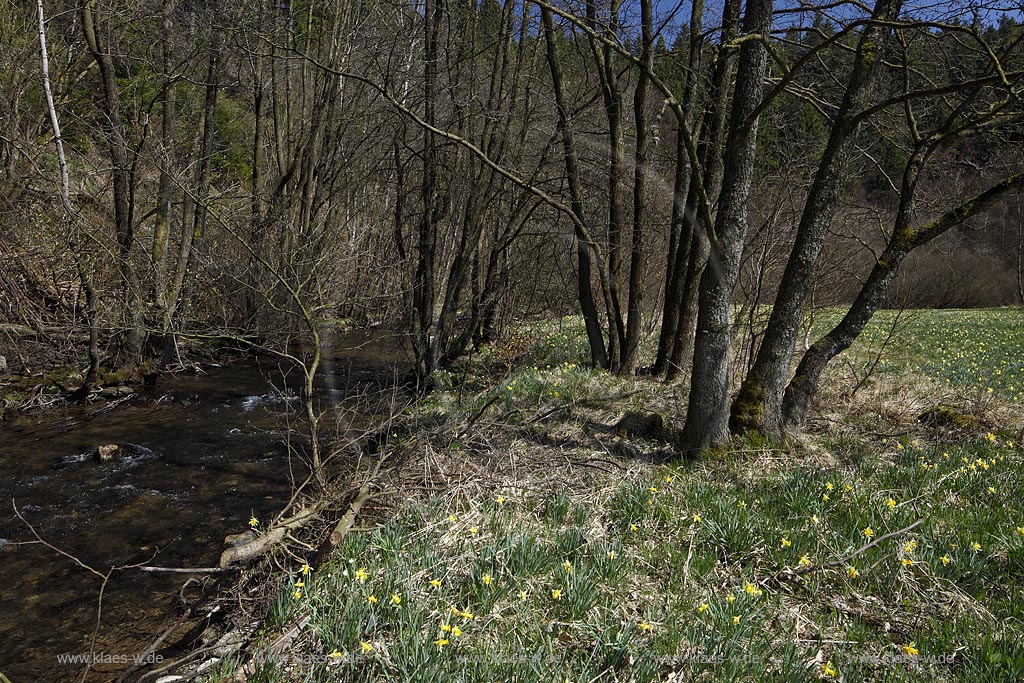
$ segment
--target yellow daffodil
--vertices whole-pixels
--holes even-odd
[[[345,656],[344,655],[344,654],[336,649],[335,650],[328,654],[327,656],[332,659],[337,659]]]
[[[378,602],[378,599],[373,595],[367,596],[367,600],[370,604],[374,604]]]
[[[301,572],[303,576],[308,576],[313,570],[311,566],[307,564],[303,564],[301,568]]]
[[[811,561],[807,555],[803,555],[799,560],[798,565],[806,567],[812,565]]]
[[[478,534],[479,530],[480,529],[476,526],[471,526],[469,529],[469,534],[474,535]]]
[[[703,613],[709,609],[709,605],[706,603],[701,603],[697,608],[697,612],[699,613]]]
[[[948,555],[944,555],[939,558],[943,565],[948,565],[952,561],[950,557]]]
[[[744,501],[739,501],[736,506],[740,509],[746,509],[748,504]]]
[[[973,542],[971,548],[975,551],[980,551],[982,548],[981,544],[977,542]]]
[[[524,601],[527,599],[528,595],[526,591],[524,590],[520,590],[518,595],[519,595],[520,600]]]
[[[672,483],[672,482],[674,478],[673,476],[666,475],[664,478],[665,483]]]
[[[363,652],[367,653],[371,652],[374,648],[370,643],[364,641],[360,641],[360,646]]]
[[[574,570],[572,564],[567,560],[563,560],[562,566],[566,573],[573,574]]]
[[[303,593],[299,590],[295,590],[293,594],[293,598],[297,600],[301,598]]]
[[[446,638],[439,638],[433,642],[440,649],[449,644],[449,640]]]
[[[741,616],[737,615],[732,617],[732,622],[735,626],[739,624],[741,620]]]
[[[727,602],[731,604],[736,600],[735,596],[731,593],[729,593],[726,597]]]
[[[363,568],[358,568],[355,574],[355,579],[361,583],[365,582],[369,575],[367,571]]]
[[[555,589],[551,591],[551,596],[553,600],[557,601],[561,599],[562,594],[562,590],[560,589]]]
[[[295,582],[295,587],[297,588],[301,588],[305,586],[304,582],[305,581],[299,580]]]
[[[698,523],[702,521],[702,517],[698,514],[694,513],[692,517],[692,519],[694,523]]]
[[[451,634],[456,637],[461,636],[463,632],[462,631],[458,626],[456,626],[451,628]]]
[[[847,573],[850,579],[855,579],[859,577],[859,573],[855,567],[851,566],[847,568]]]
[[[828,502],[830,498],[829,498],[828,494],[823,494],[822,497],[823,502]]]
[[[827,482],[825,486],[826,490],[830,491],[834,490],[834,484],[831,482]]]
[[[885,502],[887,507],[890,509],[894,509],[897,505],[897,503],[894,499],[890,498],[888,498]]]
[[[915,656],[919,654],[919,650],[916,646],[916,642],[913,641],[908,644],[901,646],[904,652],[909,656]]]
[[[259,525],[260,524],[258,519],[255,516],[251,517],[249,521],[249,525],[252,529],[256,529]]]
[[[402,600],[401,596],[397,593],[393,593],[391,596],[390,600],[392,604],[396,605],[400,605]]]
[[[783,548],[787,548],[792,546],[792,542],[787,538],[783,537],[780,542],[780,546]]]
[[[437,579],[432,579],[428,582],[430,586],[435,587],[440,587],[441,585],[441,581]]]
[[[756,584],[748,582],[744,586],[744,590],[748,595],[756,597],[761,595],[762,591]]]
[[[499,495],[496,499],[495,499],[498,505],[502,505],[504,504],[506,499],[502,496]]]
[[[454,515],[449,515],[447,519],[449,520],[447,521],[454,523],[458,521],[458,518]]]
[[[902,558],[900,563],[904,566],[911,566],[913,563],[912,559],[906,558]]]
[[[652,626],[650,623],[644,622],[640,622],[638,625],[639,628],[644,631],[650,631],[652,630]]]
[[[870,538],[874,536],[875,534],[874,530],[870,527],[867,527],[862,530],[863,537],[864,535],[866,538]]]
[[[837,674],[837,671],[832,662],[828,661],[822,668],[822,676],[826,678],[835,678]]]
[[[489,586],[491,585],[493,581],[493,577],[489,573],[483,575],[482,580],[484,584],[484,585]]]
[[[615,559],[616,555],[615,551],[611,550],[607,552],[607,555],[608,559],[613,560]]]

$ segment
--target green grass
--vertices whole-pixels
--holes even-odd
[[[653,382],[613,377],[582,367],[578,343],[550,337],[581,333],[535,326],[518,336],[514,350],[491,349],[465,377],[479,391],[438,391],[418,408],[437,426],[465,419],[493,400],[504,420],[479,425],[452,449],[449,429],[423,457],[463,467],[470,485],[404,502],[379,527],[352,533],[326,564],[282,578],[266,629],[265,642],[305,614],[311,621],[291,650],[291,665],[264,665],[248,681],[810,681],[1008,681],[1024,679],[1024,453],[1015,439],[1019,424],[974,434],[917,431],[894,436],[846,432],[820,436],[811,452],[751,448],[692,461],[658,465],[608,455],[613,436],[588,436],[583,423],[610,419],[627,409],[665,407],[674,390]],[[1024,346],[1016,311],[916,313],[888,345],[902,352],[878,370],[915,373],[1012,400],[1021,381],[1020,360],[1012,352]],[[871,349],[888,335],[886,313],[850,354],[851,363],[870,362]],[[233,664],[225,663],[211,681],[229,680]],[[570,459],[610,468],[565,467]],[[584,406],[612,401],[603,411]],[[568,404],[569,415],[549,411]]]

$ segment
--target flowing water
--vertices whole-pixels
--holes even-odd
[[[251,516],[266,521],[289,499],[293,482],[309,472],[301,458],[302,428],[295,388],[300,385],[300,374],[274,361],[247,360],[192,376],[179,376],[118,403],[38,412],[0,425],[0,671],[14,683],[80,680],[91,649],[94,666],[89,681],[112,681],[180,614],[178,592],[187,576],[115,569],[103,589],[102,610],[98,609],[102,578],[78,565],[78,561],[105,575],[112,567],[140,564],[168,567],[216,567],[225,535],[246,530]],[[329,350],[317,382],[317,399],[327,409],[326,426],[362,426],[378,420],[397,384],[394,378],[408,366],[397,340],[348,336]],[[126,444],[121,456],[103,463],[94,458],[90,451],[103,444]],[[42,540],[76,559],[62,555],[34,537],[33,530]]]

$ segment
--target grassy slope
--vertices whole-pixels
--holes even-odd
[[[293,647],[293,663],[267,666],[249,681],[645,680],[938,680],[1005,681],[1024,678],[1024,511],[1024,458],[1017,443],[1015,407],[1001,399],[1020,395],[1024,331],[1017,311],[919,313],[897,331],[895,350],[853,399],[833,389],[805,435],[784,452],[751,444],[692,463],[655,463],[671,449],[665,441],[624,440],[604,429],[630,408],[680,414],[684,393],[656,383],[610,377],[576,366],[585,348],[577,330],[532,329],[493,349],[420,407],[424,421],[434,425],[433,437],[403,444],[420,454],[413,471],[390,483],[400,495],[421,491],[375,528],[351,535],[329,564],[284,579],[267,627],[268,637],[301,614],[311,621]],[[941,399],[963,404],[984,420],[979,433],[928,431],[913,420],[917,410]],[[843,387],[862,375],[889,328],[884,316],[834,379]],[[849,557],[872,541],[920,521],[919,525]],[[508,370],[497,385],[483,373],[504,365]],[[226,662],[211,680],[226,680],[232,665]],[[494,399],[485,417],[469,424],[483,405]]]

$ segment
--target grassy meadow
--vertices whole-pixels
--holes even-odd
[[[586,344],[577,326],[548,323],[521,328],[447,378],[448,385],[416,406],[421,431],[397,438],[389,447],[413,453],[408,465],[383,484],[393,499],[350,533],[328,562],[311,567],[295,560],[281,580],[260,637],[248,651],[247,680],[252,681],[864,681],[1024,681],[1024,455],[1019,445],[1024,377],[1024,313],[1014,310],[883,313],[844,360],[836,363],[813,420],[783,448],[750,441],[696,460],[673,460],[671,429],[685,406],[685,388],[591,371],[584,366]],[[668,422],[663,433],[627,434],[613,425],[627,411],[658,411]],[[917,415],[942,402],[973,418],[959,426],[921,424]],[[294,633],[285,655],[259,661],[260,649],[288,631]],[[205,678],[210,682],[233,680],[241,664],[223,659]]]

